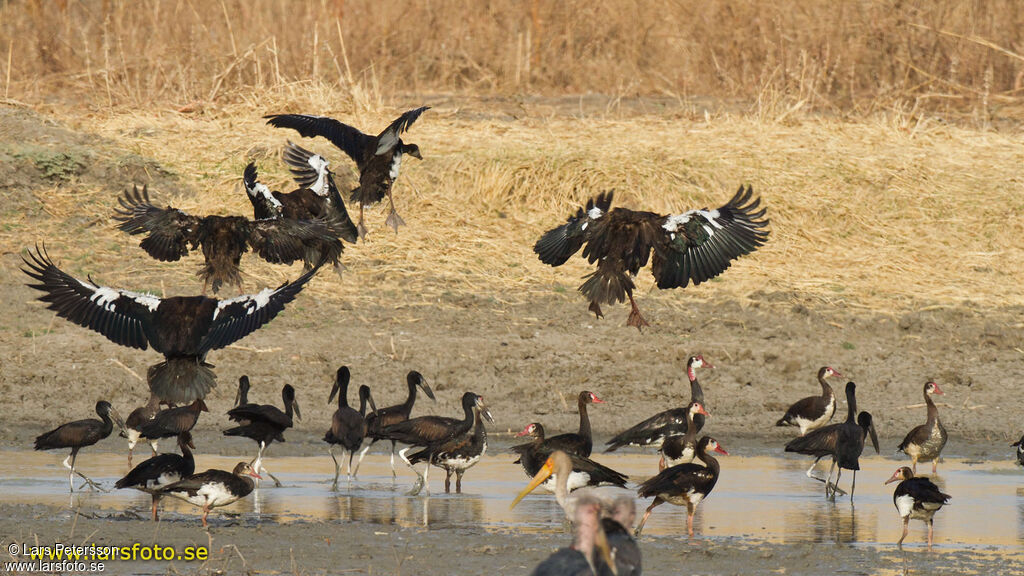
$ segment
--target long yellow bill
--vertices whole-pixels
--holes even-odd
[[[520,492],[511,504],[510,508],[514,508],[524,497],[544,482],[552,475],[554,466],[554,459],[549,457],[541,469],[533,478],[530,484],[525,489]]]

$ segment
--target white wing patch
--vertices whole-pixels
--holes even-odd
[[[268,305],[271,297],[276,291],[268,288],[256,294],[252,295],[244,295],[229,299],[219,301],[212,320],[216,320],[220,312],[225,308],[234,304],[242,303],[246,309],[246,314],[249,315],[262,308]]]
[[[317,172],[318,176],[317,180],[309,188],[319,196],[327,196],[327,179],[329,172],[329,162],[320,155],[313,155],[308,160],[309,165]]]
[[[93,295],[89,298],[91,302],[109,312],[115,312],[115,303],[121,296],[129,298],[153,312],[156,310],[160,303],[160,298],[148,294],[138,293],[104,287],[97,287],[85,282],[79,281],[79,283],[88,288],[95,290]]]
[[[246,187],[249,195],[253,197],[261,197],[268,201],[276,208],[281,208],[282,204],[273,195],[267,186],[258,182],[251,188]]]
[[[913,511],[914,503],[914,499],[912,496],[905,494],[895,498],[895,505],[901,517],[909,517]]]
[[[389,177],[392,181],[396,180],[399,174],[400,167],[403,155],[401,151],[396,151],[393,157],[389,172]]]
[[[690,219],[692,211],[681,214],[670,215],[666,220],[662,227],[667,231],[673,233],[677,231],[679,227],[687,223]]]
[[[596,220],[600,218],[604,215],[604,211],[598,207],[593,207],[587,211],[588,217],[592,220]]]

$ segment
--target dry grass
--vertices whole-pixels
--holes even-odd
[[[399,209],[409,224],[396,236],[383,226],[384,207],[369,211],[370,241],[347,249],[348,275],[343,283],[326,274],[311,288],[322,297],[356,305],[370,301],[398,306],[466,305],[478,299],[520,303],[542,294],[571,293],[587,269],[578,258],[557,270],[538,262],[530,249],[539,233],[562,220],[577,204],[603,188],[616,188],[618,204],[671,212],[720,203],[744,181],[763,195],[772,220],[773,238],[761,251],[740,261],[719,280],[697,288],[646,296],[684,307],[691,298],[744,298],[763,292],[883,310],[972,302],[983,309],[1024,304],[1020,291],[1007,288],[1024,284],[1024,222],[1012,215],[1024,212],[1021,174],[1024,146],[1018,138],[890,115],[855,123],[794,116],[782,122],[724,115],[670,118],[659,114],[619,119],[541,116],[526,108],[520,121],[488,114],[489,104],[472,109],[441,104],[421,117],[408,138],[422,146],[426,160],[407,163],[395,192]],[[151,190],[158,200],[200,213],[247,213],[251,211],[239,182],[244,163],[255,158],[269,181],[286,185],[286,173],[275,152],[291,133],[266,127],[259,117],[269,109],[240,103],[203,115],[126,113],[71,120],[179,173],[194,191]],[[23,223],[0,235],[0,249],[16,251],[50,237],[51,253],[77,273],[95,272],[107,284],[175,293],[195,291],[199,255],[177,264],[160,264],[146,258],[133,240],[116,231],[109,217],[116,200],[109,191],[55,189],[36,194],[51,218]],[[295,276],[297,268],[272,267],[248,255],[243,263],[247,284],[273,284]],[[384,126],[397,111],[338,116],[363,127]],[[328,155],[343,173],[351,165],[325,141],[303,141]],[[69,229],[65,220],[84,211],[99,225]],[[641,294],[654,286],[646,271],[639,282]]]
[[[509,0],[481,3],[474,0],[434,0],[427,2],[328,0],[222,0],[204,3],[190,0],[30,0],[4,3],[0,11],[0,68],[4,97],[29,102],[86,102],[95,107],[204,106],[216,102],[258,101],[263,92],[298,83],[330,85],[345,96],[345,107],[359,109],[397,93],[454,92],[465,94],[571,94],[593,92],[617,96],[662,95],[683,99],[694,97],[735,98],[759,108],[794,107],[844,113],[868,113],[898,104],[956,115],[965,113],[982,123],[1005,113],[1019,118],[1024,76],[1024,6],[1018,0],[893,0],[854,2],[787,0],[772,1],[640,0],[601,3],[590,0]]]

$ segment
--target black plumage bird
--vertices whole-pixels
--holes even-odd
[[[334,447],[339,444],[342,448],[342,459],[348,454],[348,478],[352,478],[352,460],[354,455],[360,448],[366,435],[367,429],[365,418],[367,405],[371,406],[371,411],[377,411],[371,395],[369,387],[365,385],[359,387],[359,408],[358,412],[348,405],[347,394],[351,376],[348,366],[341,366],[336,373],[336,378],[329,397],[329,404],[337,393],[338,399],[338,407],[332,417],[331,427],[325,434],[323,440],[329,444],[329,452],[335,464],[336,473],[332,484],[336,488],[341,467],[334,453]]]
[[[366,417],[367,436],[371,441],[361,450],[354,475],[357,475],[362,459],[376,441],[381,440],[391,440],[391,454],[390,461],[393,477],[397,477],[394,461],[396,445],[396,441],[386,437],[382,432],[386,428],[409,419],[413,407],[417,398],[417,388],[421,389],[431,400],[435,399],[433,391],[419,371],[411,371],[406,375],[408,394],[406,400],[401,404],[386,407],[378,410]]]
[[[910,519],[918,519],[924,521],[928,527],[927,543],[930,551],[933,543],[933,518],[935,513],[950,500],[951,496],[940,491],[938,487],[926,477],[915,477],[911,468],[901,466],[885,484],[900,481],[895,490],[893,497],[894,504],[902,520],[903,528],[902,534],[898,542],[898,547],[902,549],[902,544],[908,533]]]
[[[729,455],[714,438],[703,436],[697,444],[697,456],[705,465],[693,463],[682,464],[668,468],[641,484],[637,492],[641,498],[654,497],[654,500],[645,512],[636,531],[638,538],[654,508],[665,502],[687,507],[687,531],[690,538],[694,535],[693,520],[697,506],[707,497],[716,485],[720,472],[720,465],[710,452]]]
[[[48,450],[66,448],[71,448],[70,455],[63,461],[63,467],[70,469],[69,478],[70,491],[74,492],[73,478],[76,474],[83,478],[90,487],[99,488],[98,484],[80,472],[76,470],[75,466],[78,452],[85,447],[93,445],[110,435],[116,422],[119,427],[123,427],[123,422],[115,409],[107,401],[99,401],[94,408],[101,419],[85,419],[67,423],[37,437],[34,443],[34,450]]]
[[[183,454],[166,453],[155,455],[136,466],[126,475],[115,483],[116,488],[120,489],[132,487],[152,495],[152,517],[154,521],[158,520],[158,507],[161,497],[160,488],[171,484],[194,474],[195,468],[194,456],[191,450],[195,449],[190,432],[182,432],[178,437],[178,446]]]
[[[464,418],[453,425],[447,435],[440,439],[429,442],[420,450],[410,455],[406,460],[411,467],[420,462],[426,462],[426,471],[431,464],[446,470],[445,492],[449,494],[452,474],[456,474],[456,492],[461,494],[461,483],[464,472],[478,462],[486,452],[487,446],[486,430],[483,424],[483,419],[493,423],[493,417],[484,403],[482,396],[469,392],[463,394],[462,403],[465,414]],[[419,479],[423,485],[418,484],[410,493],[417,494],[423,486],[428,489],[425,472]],[[414,420],[395,425],[400,427]]]
[[[1016,454],[1017,464],[1023,466],[1024,466],[1024,435],[1019,440],[1011,445],[1011,447],[1016,447],[1017,449]]]
[[[568,459],[566,482],[566,493],[587,486],[595,487],[605,485],[624,487],[628,479],[627,476],[597,462],[577,455],[565,453]],[[534,422],[526,426],[516,437],[530,436],[533,441],[511,447],[510,450],[520,455],[514,463],[520,463],[528,477],[536,477],[541,471],[550,456],[558,450],[547,450],[544,429],[541,423]],[[556,470],[552,469],[551,474],[544,478],[541,485],[548,491],[555,492],[559,481]]]
[[[159,489],[160,495],[169,495],[186,501],[203,509],[202,522],[203,528],[207,527],[207,516],[212,508],[228,505],[250,494],[256,488],[253,478],[257,479],[261,478],[251,465],[245,462],[239,462],[230,473],[222,470],[212,469],[188,477]]]
[[[285,384],[281,391],[284,411],[273,405],[244,404],[228,411],[229,419],[241,425],[223,431],[224,436],[240,436],[252,439],[259,445],[259,451],[252,465],[254,471],[266,473],[275,482],[275,486],[280,487],[281,483],[262,465],[263,452],[273,441],[284,442],[283,432],[293,426],[293,416],[297,419],[301,419],[300,409],[295,396],[295,389],[289,384]]]
[[[567,433],[553,436],[544,440],[543,446],[549,453],[558,450],[584,457],[589,457],[592,451],[593,441],[591,425],[586,405],[605,402],[589,391],[581,391],[578,396],[578,410],[580,419],[579,430],[575,433]]]
[[[277,219],[251,220],[242,216],[194,216],[172,207],[160,208],[151,203],[146,186],[141,192],[135,187],[118,200],[123,208],[116,211],[120,229],[133,235],[146,234],[140,245],[153,259],[169,262],[177,261],[196,248],[201,248],[206,262],[197,274],[204,280],[203,295],[210,286],[216,294],[223,283],[235,284],[242,294],[240,267],[241,256],[250,249],[270,263],[290,264],[305,257],[307,244],[336,242],[338,233],[332,221],[324,219],[306,220]]]
[[[300,221],[322,220],[329,222],[330,228],[337,236],[327,240],[316,238],[302,241],[306,249],[302,259],[307,270],[323,259],[330,262],[340,277],[345,266],[339,261],[344,249],[342,241],[355,242],[357,238],[357,230],[348,214],[334,179],[333,173],[329,170],[326,160],[289,142],[285,152],[285,159],[295,156],[301,159],[310,174],[296,175],[302,187],[287,193],[275,191],[271,192],[267,186],[259,182],[255,164],[249,163],[244,172],[244,184],[258,222],[267,219],[282,219]],[[293,172],[303,172],[293,168]]]
[[[277,289],[265,289],[256,294],[221,300],[200,296],[160,298],[147,294],[100,286],[90,281],[78,280],[57,268],[43,249],[22,258],[28,268],[22,271],[40,283],[28,285],[46,293],[39,298],[60,316],[99,333],[117,344],[142,350],[151,347],[165,356],[165,361],[150,367],[146,376],[151,392],[164,403],[185,404],[204,397],[216,384],[216,376],[205,360],[208,353],[240,340],[271,320],[291,302],[320,267],[300,275],[294,282],[281,284]]]
[[[133,454],[134,448],[140,439],[141,427],[155,416],[160,410],[160,399],[156,395],[152,395],[146,405],[135,408],[129,415],[124,423],[124,427],[119,434],[122,437],[127,439],[129,451],[128,458],[129,468],[132,468]],[[158,444],[158,439],[149,439],[149,443],[154,457],[157,454]]]
[[[403,142],[400,137],[429,106],[408,110],[376,136],[367,135],[355,128],[328,117],[297,114],[275,114],[265,116],[271,126],[295,129],[304,137],[324,137],[344,152],[355,162],[360,173],[360,185],[351,192],[351,200],[360,203],[360,216],[357,229],[360,237],[365,237],[366,231],[363,215],[364,207],[378,203],[387,195],[392,206],[385,223],[396,231],[404,222],[395,210],[392,194],[392,187],[398,176],[403,157],[408,155],[422,160],[418,145]]]
[[[848,407],[848,416],[845,422],[829,425],[792,440],[785,447],[785,452],[795,452],[816,457],[815,463],[825,456],[832,456],[832,462],[828,476],[823,480],[812,475],[813,465],[807,472],[808,477],[825,482],[826,497],[834,500],[838,487],[838,482],[843,468],[853,471],[853,479],[850,494],[852,500],[855,488],[856,472],[859,468],[859,458],[863,451],[866,439],[869,435],[877,454],[879,450],[878,441],[871,414],[865,411],[857,415],[856,394],[856,386],[854,382],[847,382],[846,391]],[[831,483],[832,470],[838,465],[839,470],[835,485]]]
[[[776,422],[776,426],[798,426],[802,436],[827,424],[834,415],[836,407],[836,398],[831,386],[827,383],[827,378],[835,376],[842,377],[840,373],[830,367],[826,366],[820,368],[817,377],[822,390],[821,395],[806,397],[791,405],[782,418]]]
[[[698,430],[694,420],[697,416],[710,417],[710,415],[699,402],[694,401],[688,405],[686,415],[687,421],[686,432],[682,435],[669,436],[663,443],[660,450],[662,455],[659,464],[659,471],[672,466],[692,462],[696,456],[696,452],[698,440],[697,436]]]
[[[681,435],[687,433],[687,419],[688,406],[663,411],[618,434],[607,442],[606,452],[611,452],[621,447],[630,445],[641,446],[649,446],[660,449],[666,439],[672,436]],[[687,373],[691,392],[690,403],[697,402],[706,408],[703,391],[696,374],[696,370],[703,367],[714,368],[710,363],[705,361],[702,355],[698,354],[687,359]],[[705,415],[698,414],[693,417],[698,432],[702,429],[705,421]]]
[[[599,318],[604,317],[600,305],[629,300],[632,307],[627,324],[640,329],[648,324],[641,314],[633,298],[634,278],[651,258],[653,275],[659,289],[682,288],[692,282],[696,285],[716,277],[728,268],[732,261],[755,250],[767,240],[765,209],[758,210],[760,199],[754,197],[751,187],[741,187],[732,199],[716,210],[692,210],[679,214],[664,215],[621,208],[610,209],[613,192],[603,193],[588,201],[586,208],[581,208],[564,224],[544,233],[534,246],[534,251],[546,265],[561,266],[583,246],[583,257],[598,267],[578,289],[590,302],[590,309]]]
[[[140,427],[140,437],[153,441],[165,438],[176,437],[185,432],[190,432],[195,426],[201,413],[209,411],[203,399],[197,399],[188,405],[162,410]]]

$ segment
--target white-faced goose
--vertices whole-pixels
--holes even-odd
[[[434,394],[422,374],[417,371],[410,371],[407,375],[406,381],[408,390],[407,398],[403,403],[383,408],[366,417],[367,431],[367,437],[371,439],[369,443],[360,453],[354,475],[357,475],[359,466],[365,455],[377,440],[391,440],[391,452],[390,461],[393,478],[397,477],[394,461],[395,455],[396,441],[386,437],[382,432],[385,428],[408,420],[417,397],[417,388],[421,389],[431,400],[435,399]]]
[[[932,461],[932,474],[936,473],[939,458],[948,438],[947,432],[939,418],[937,407],[931,397],[934,393],[940,395],[944,394],[935,382],[929,381],[924,385],[923,392],[927,407],[927,418],[926,423],[913,428],[897,448],[912,458],[912,470],[916,475],[916,465],[919,461],[924,462]]]
[[[672,436],[685,434],[687,430],[687,415],[689,408],[689,403],[686,407],[676,408],[663,411],[620,433],[608,441],[605,452],[611,452],[623,446],[649,446],[660,449],[666,438]],[[687,375],[690,385],[691,394],[690,403],[697,402],[706,408],[703,391],[696,374],[696,370],[703,367],[714,368],[714,366],[704,360],[703,356],[698,354],[687,359]],[[697,413],[693,418],[698,432],[703,428],[705,415]]]
[[[402,456],[412,468],[419,462],[426,462],[426,471],[432,465],[446,470],[445,492],[450,493],[451,476],[454,472],[456,476],[456,493],[461,493],[461,482],[464,472],[476,464],[486,452],[487,446],[486,430],[483,424],[483,419],[493,423],[493,417],[484,403],[482,396],[469,392],[463,394],[462,403],[465,414],[464,418],[451,428],[449,433],[443,438],[426,443],[422,449],[406,457],[403,449]],[[422,489],[429,491],[426,472],[418,478],[417,484],[410,493],[416,495]],[[395,425],[399,427],[413,420]]]
[[[182,432],[178,437],[178,445],[182,454],[167,453],[156,455],[144,461],[134,468],[126,475],[115,483],[117,489],[134,488],[152,495],[152,517],[154,521],[158,520],[158,505],[162,495],[159,489],[192,475],[195,471],[194,456],[190,449],[195,449],[190,432]]]
[[[73,478],[77,474],[92,488],[99,488],[98,484],[80,472],[76,470],[75,466],[77,455],[80,449],[93,445],[110,435],[116,422],[119,428],[124,426],[122,419],[109,402],[99,400],[94,409],[101,419],[85,419],[67,423],[37,437],[34,442],[34,450],[47,450],[67,448],[72,449],[69,455],[63,462],[63,466],[69,470],[69,481],[70,491],[74,492]]]
[[[590,302],[590,309],[599,318],[604,317],[600,305],[630,301],[631,309],[627,324],[640,329],[648,324],[641,314],[633,298],[634,277],[647,263],[653,249],[652,272],[660,289],[684,288],[692,281],[696,285],[714,278],[726,270],[734,260],[755,250],[767,240],[765,209],[758,210],[760,199],[754,198],[751,187],[741,187],[729,202],[715,210],[702,209],[666,215],[620,208],[610,209],[613,192],[603,193],[590,200],[563,224],[543,234],[534,247],[541,261],[552,266],[561,266],[585,244],[583,255],[596,269],[578,289]]]
[[[687,532],[690,537],[694,536],[693,519],[697,507],[702,500],[708,496],[716,484],[720,471],[720,465],[710,452],[729,455],[714,438],[704,435],[697,444],[697,456],[705,465],[701,465],[694,463],[682,464],[662,470],[659,474],[641,484],[637,492],[641,498],[654,497],[654,501],[646,510],[634,534],[639,537],[646,522],[655,507],[665,502],[680,506],[687,506]]]
[[[565,494],[584,487],[595,487],[609,485],[624,488],[629,477],[592,460],[560,451],[548,452],[543,449],[544,429],[540,423],[530,423],[517,437],[528,435],[534,438],[533,442],[512,447],[512,451],[517,452],[521,457],[515,462],[521,464],[527,476],[536,480],[536,484],[532,484],[521,494],[524,496],[539,486],[558,495],[560,485],[564,482]],[[551,460],[551,456],[557,453],[565,454],[568,464],[555,465],[561,457]]]
[[[567,433],[558,435],[545,439],[543,443],[543,449],[549,453],[557,450],[561,450],[570,454],[588,458],[592,452],[593,442],[590,420],[587,409],[588,404],[605,402],[589,391],[581,391],[578,396],[578,408],[580,420],[578,433]]]
[[[360,213],[358,232],[360,237],[366,236],[363,213],[364,207],[378,203],[387,195],[392,206],[385,223],[396,231],[404,222],[395,210],[392,195],[392,187],[399,174],[402,158],[406,155],[422,159],[419,146],[402,142],[400,135],[408,129],[429,106],[425,106],[404,112],[377,136],[370,136],[351,126],[328,117],[298,114],[275,114],[265,116],[271,126],[295,129],[304,137],[324,137],[344,152],[355,162],[360,173],[360,185],[351,193],[351,200],[360,202]]]
[[[924,521],[928,527],[927,545],[930,551],[933,543],[933,518],[935,513],[950,500],[951,496],[940,491],[938,487],[926,477],[915,477],[914,472],[908,467],[900,467],[885,484],[900,481],[895,490],[893,497],[894,504],[902,520],[903,527],[902,534],[898,542],[898,547],[902,549],[902,544],[908,533],[910,519],[916,519]]]
[[[126,419],[124,428],[120,431],[119,435],[127,439],[129,451],[128,458],[129,468],[132,468],[133,454],[134,448],[140,438],[141,426],[152,419],[160,410],[160,399],[156,395],[152,395],[146,405],[135,408]],[[158,448],[158,439],[149,439],[149,444],[152,450],[153,456],[156,456]]]
[[[662,455],[659,464],[659,471],[668,467],[692,462],[696,456],[697,440],[697,428],[694,422],[694,418],[699,415],[710,418],[710,415],[699,402],[693,401],[687,408],[687,425],[685,434],[670,436],[663,442],[660,451]]]
[[[212,508],[228,505],[250,494],[255,488],[254,479],[261,478],[249,463],[239,462],[230,473],[222,470],[212,469],[188,477],[159,489],[160,495],[169,495],[186,501],[203,509],[202,522],[203,527],[207,527],[207,515]]]
[[[240,425],[223,431],[224,436],[241,436],[254,440],[259,446],[258,453],[251,466],[255,471],[265,473],[275,482],[275,486],[280,487],[282,483],[262,466],[264,450],[274,441],[284,442],[283,432],[293,426],[293,418],[301,419],[299,405],[295,397],[295,389],[289,384],[285,384],[282,389],[282,398],[284,411],[271,404],[245,404],[234,408],[227,413],[230,420]]]
[[[832,456],[832,462],[828,475],[824,480],[812,475],[813,464],[807,473],[808,477],[825,482],[826,497],[834,500],[837,492],[839,479],[843,468],[853,471],[853,479],[850,494],[852,500],[855,488],[856,472],[859,468],[859,458],[863,451],[866,439],[869,435],[873,446],[879,453],[878,440],[870,413],[864,412],[857,414],[855,383],[849,381],[846,386],[846,392],[848,407],[848,416],[845,422],[829,425],[792,440],[786,446],[785,451],[810,455],[816,458],[815,462],[826,456]],[[838,465],[839,470],[835,484],[830,483],[833,469]]]
[[[164,438],[176,437],[185,432],[190,432],[196,424],[201,413],[209,411],[203,399],[198,399],[186,406],[176,407],[160,411],[152,418],[141,425],[140,429],[140,437],[151,441],[155,441]]]
[[[305,257],[307,244],[337,242],[339,231],[332,220],[319,219],[313,220],[268,219],[254,221],[242,216],[194,216],[172,207],[160,208],[151,203],[145,186],[141,192],[135,187],[119,198],[122,208],[116,211],[120,229],[133,235],[146,234],[140,245],[152,258],[167,262],[177,261],[200,246],[206,262],[197,274],[204,280],[203,295],[210,286],[217,293],[223,283],[235,284],[242,294],[240,267],[241,256],[250,249],[270,263],[290,264]]]
[[[811,431],[826,425],[833,417],[836,407],[836,398],[832,388],[826,379],[834,376],[843,377],[840,373],[830,367],[826,366],[819,369],[817,377],[822,390],[821,396],[806,397],[793,404],[781,419],[777,421],[776,426],[799,426],[801,437]]]
[[[348,454],[348,480],[352,478],[352,462],[354,454],[359,450],[365,437],[367,429],[365,419],[367,404],[371,407],[371,412],[377,411],[371,396],[369,386],[361,385],[358,391],[359,407],[358,411],[349,406],[347,399],[347,393],[351,375],[349,368],[341,365],[336,374],[336,379],[329,396],[329,404],[338,394],[338,407],[332,417],[332,425],[325,434],[323,440],[329,444],[329,452],[335,464],[336,471],[332,486],[336,489],[341,466],[334,454],[334,445],[340,445],[342,449],[342,460]]]
[[[142,350],[151,347],[165,356],[165,361],[149,368],[147,378],[151,392],[163,402],[174,404],[186,404],[202,398],[216,385],[216,376],[205,360],[208,353],[240,340],[271,320],[293,300],[319,268],[314,268],[291,283],[285,283],[275,289],[265,289],[256,294],[221,300],[200,296],[160,298],[152,295],[107,287],[76,279],[56,267],[44,250],[38,250],[22,258],[28,267],[24,272],[40,283],[29,286],[47,293],[39,298],[60,316],[99,333],[117,344]]]
[[[330,263],[340,277],[344,268],[339,259],[344,249],[341,240],[356,242],[357,231],[348,214],[332,175],[322,157],[313,154],[308,160],[307,166],[318,166],[320,178],[310,184],[314,187],[322,187],[322,193],[319,188],[305,187],[286,193],[275,191],[271,192],[267,186],[259,182],[255,164],[250,163],[244,171],[244,184],[254,211],[254,217],[259,221],[266,219],[282,219],[300,221],[311,221],[322,220],[328,222],[331,230],[338,236],[326,241],[321,238],[303,241],[306,248],[303,258],[304,266],[309,269],[322,259]],[[293,147],[305,154],[312,153],[297,147]],[[308,176],[301,176],[303,182],[308,181]],[[287,148],[286,159],[291,149]]]

